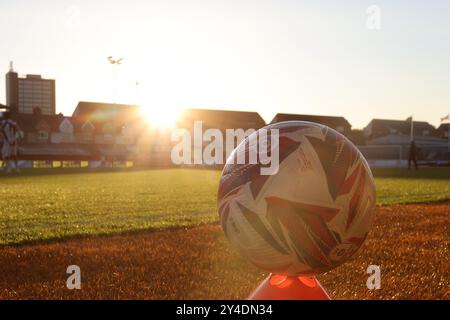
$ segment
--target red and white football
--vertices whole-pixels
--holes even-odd
[[[274,175],[261,175],[261,163],[251,164],[235,164],[237,156],[242,153],[248,154],[249,150],[257,146],[251,145],[258,139],[252,139],[252,135],[243,140],[229,157],[223,171],[218,192],[218,205],[221,224],[226,235],[233,246],[253,263],[263,269],[276,273],[290,275],[307,275],[325,272],[340,265],[351,257],[363,243],[373,222],[376,195],[373,177],[366,161],[357,148],[345,136],[330,128],[319,124],[299,121],[289,121],[267,126],[252,134],[257,136],[264,130],[278,129],[279,170]]]

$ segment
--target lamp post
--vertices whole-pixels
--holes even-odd
[[[113,67],[113,102],[116,103],[116,66],[121,64],[123,59],[124,58],[115,59],[111,56],[110,55],[107,59]]]
[[[135,82],[135,86],[136,100],[136,105],[139,105],[140,100],[139,99],[139,85],[140,85],[139,81],[136,80]]]

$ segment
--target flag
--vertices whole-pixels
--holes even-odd
[[[449,120],[450,118],[450,114],[447,114],[447,115],[443,117],[440,119],[441,121],[442,122],[446,120]]]

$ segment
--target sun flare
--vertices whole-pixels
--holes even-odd
[[[141,114],[151,127],[163,129],[167,129],[175,127],[177,119],[179,115],[179,111],[174,109],[168,108],[154,108],[146,106],[141,106],[140,110]]]

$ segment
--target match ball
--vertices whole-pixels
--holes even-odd
[[[222,173],[218,193],[218,207],[221,224],[226,236],[232,245],[255,265],[270,272],[287,275],[311,275],[328,271],[340,265],[350,258],[360,248],[366,237],[373,222],[376,195],[374,181],[369,166],[361,153],[346,137],[329,127],[315,123],[299,121],[288,121],[267,126],[254,133],[241,142],[228,158]],[[236,163],[239,155],[248,157],[251,150],[258,150],[258,138],[267,132],[267,141],[278,129],[278,144],[267,143],[270,154],[278,151],[279,159],[278,171],[271,175],[261,175],[261,169],[265,166],[260,163]]]

